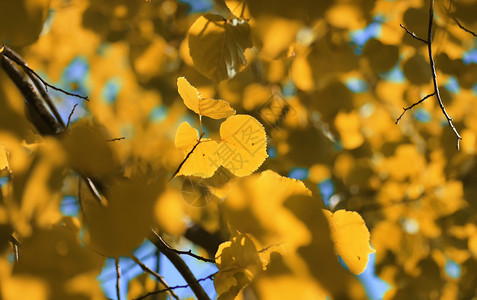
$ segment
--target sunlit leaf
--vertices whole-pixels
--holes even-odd
[[[358,213],[350,211],[340,210],[333,213],[327,210],[323,210],[324,213],[330,225],[331,235],[335,245],[337,254],[342,258],[352,273],[359,274],[363,272],[367,266],[369,254],[376,251],[369,246],[370,234],[362,218]]]
[[[222,140],[212,158],[214,162],[225,167],[237,176],[244,176],[249,175],[259,167],[268,156],[266,149],[267,145],[266,133],[262,125],[253,117],[246,115],[237,115],[229,118],[221,124],[220,133]]]
[[[186,106],[200,116],[206,116],[215,119],[220,119],[229,117],[234,114],[235,114],[235,110],[231,108],[229,103],[223,100],[219,100],[207,98],[202,98],[197,89],[190,84],[184,77],[179,77],[177,81],[178,90]]]

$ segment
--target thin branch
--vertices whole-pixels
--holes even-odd
[[[75,104],[73,108],[68,117],[67,126],[66,124],[66,129],[68,129],[70,125],[72,116],[75,110],[78,105],[79,104]]]
[[[153,270],[148,267],[143,263],[136,257],[133,255],[131,255],[131,257],[135,263],[137,263],[143,270],[144,271],[154,276],[161,284],[167,288],[170,288],[164,280],[165,279]],[[172,297],[178,300],[179,300],[179,297],[175,294],[173,290],[169,290],[170,293]]]
[[[426,44],[429,44],[428,41],[425,40],[417,36],[415,33],[411,31],[406,27],[404,25],[400,24],[401,29],[402,28],[410,35],[415,39],[422,42]]]
[[[115,138],[107,140],[105,141],[109,142],[113,142],[116,141],[125,140],[125,137],[118,137],[120,138]]]
[[[120,300],[120,281],[121,275],[119,262],[119,258],[115,258],[116,277],[116,287],[117,299]]]
[[[12,247],[14,259],[14,262],[17,263],[19,262],[19,247],[20,243],[12,234],[10,237],[10,242],[12,243]]]
[[[395,123],[396,124],[398,124],[401,119],[405,113],[409,110],[413,109],[416,106],[420,104],[426,100],[426,99],[435,95],[435,93],[434,93],[426,95],[424,98],[423,98],[417,102],[406,108],[407,107],[403,107],[403,111],[402,113],[397,119]]]
[[[428,53],[432,75],[434,90],[440,107],[444,115],[447,119],[449,125],[453,131],[457,138],[457,148],[459,151],[459,145],[462,138],[454,126],[452,120],[447,113],[444,105],[440,96],[437,80],[437,78],[434,61],[432,51],[432,29],[434,14],[434,0],[430,0],[429,14],[428,37]]]
[[[459,27],[466,32],[469,33],[475,37],[477,37],[477,34],[463,26],[455,17],[452,17],[452,18]]]
[[[139,300],[144,299],[152,295],[153,295],[165,292],[172,290],[184,288],[188,288],[190,286],[188,285],[179,285],[175,286],[164,289],[151,292],[148,293],[138,298],[135,298],[135,300]],[[214,273],[209,275],[209,276],[202,278],[201,278],[196,281],[200,282],[208,280],[212,280],[213,278],[218,272],[216,272]]]
[[[202,132],[197,142],[191,150],[186,156],[182,162],[180,164],[176,170],[173,174],[170,180],[174,179],[176,175],[177,175],[184,164],[196,148],[199,145],[204,134],[203,132]]]
[[[215,260],[206,258],[203,257],[193,253],[192,252],[191,250],[185,251],[178,250],[171,247],[167,244],[161,236],[159,236],[159,237],[166,246],[171,250],[180,255],[188,255],[198,260],[211,263],[215,263]]]
[[[27,73],[31,74],[40,80],[43,85],[45,86],[46,90],[48,90],[48,88],[61,92],[67,95],[79,98],[84,100],[89,101],[88,97],[82,96],[78,94],[68,92],[60,88],[55,87],[55,86],[50,84],[44,80],[32,69],[17,55],[10,49],[9,48],[5,46],[5,48],[3,52],[4,56],[5,56],[9,58],[24,69]]]
[[[148,238],[171,262],[183,277],[187,283],[194,293],[198,300],[211,300],[207,294],[197,280],[187,265],[181,258],[179,255],[172,250],[163,242],[158,233],[151,229],[151,233]]]

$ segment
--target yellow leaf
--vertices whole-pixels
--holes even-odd
[[[197,142],[199,138],[199,136],[198,131],[194,128],[187,122],[182,122],[179,126],[176,133],[175,140],[175,145],[177,148],[182,150],[188,153]]]
[[[196,176],[204,178],[211,177],[215,172],[219,166],[209,160],[217,149],[218,143],[209,139],[201,139],[199,143],[199,135],[198,131],[190,126],[187,122],[182,122],[177,131],[175,141],[176,147],[183,150],[186,154],[186,159],[179,172],[177,175]]]
[[[97,202],[88,186],[83,186],[80,189],[80,200],[83,206],[84,216],[88,226],[91,245],[96,251],[106,256],[111,257],[127,256],[131,254],[133,250],[141,244],[151,228],[154,224],[154,206],[162,187],[161,181],[149,184],[145,178],[139,177],[127,180],[119,180],[109,189],[105,195],[108,201],[107,206],[102,206]]]
[[[214,119],[218,119],[227,118],[235,114],[235,110],[231,108],[229,103],[227,101],[208,98],[202,98],[200,94],[195,87],[194,87],[187,81],[185,77],[180,77],[177,79],[178,91],[184,102],[187,107],[196,113],[200,116],[206,116]]]
[[[222,165],[232,172],[235,176],[245,176],[249,175],[259,167],[268,156],[266,149],[267,144],[266,133],[262,125],[253,117],[246,115],[237,115],[229,118],[221,124],[220,133],[222,140],[213,156],[212,160],[218,165]]]
[[[251,38],[250,27],[248,23],[245,19],[235,19],[229,20],[225,19],[221,16],[208,13],[198,18],[190,28],[189,35],[189,41],[190,53],[196,67],[201,73],[217,82],[226,79],[232,78],[245,66],[246,62],[244,54],[244,50],[253,46]]]
[[[214,277],[214,283],[219,299],[235,299],[239,292],[249,284],[257,272],[263,267],[255,243],[249,235],[245,234],[240,234],[229,241],[225,242],[220,245],[215,256],[216,261],[219,271]]]
[[[14,1],[0,1],[0,42],[7,39],[9,43],[16,46],[24,46],[33,43],[38,37],[43,27],[43,24],[47,17],[50,4],[50,0],[18,0]]]
[[[331,235],[334,242],[337,254],[344,260],[350,271],[356,275],[361,273],[365,270],[368,260],[368,255],[375,252],[375,250],[371,248],[369,243],[370,235],[365,223],[361,216],[356,212],[341,210],[339,210],[333,213],[327,210],[323,210],[324,213],[330,225]]]
[[[0,145],[0,176],[4,176],[3,175],[8,173],[9,169],[9,166],[7,157],[7,153],[5,147],[2,145]]]

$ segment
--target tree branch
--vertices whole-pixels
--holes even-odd
[[[50,84],[41,78],[34,70],[29,67],[23,59],[18,55],[6,46],[3,52],[3,54],[6,56],[24,69],[27,74],[31,77],[32,76],[36,77],[45,87],[46,89],[51,88],[55,90],[63,93],[67,95],[79,98],[84,100],[89,101],[88,97],[86,96],[81,96],[81,95],[68,92],[60,88],[55,87],[55,86]]]
[[[403,111],[402,113],[397,119],[395,123],[396,124],[398,124],[401,119],[406,112],[407,111],[412,109],[416,106],[420,104],[426,100],[428,98],[435,95],[435,93],[434,93],[426,95],[424,98],[423,98],[417,102],[414,103],[410,106],[406,108],[407,107],[403,107]]]
[[[175,286],[160,290],[147,293],[147,294],[133,300],[139,300],[144,299],[152,295],[153,295],[165,292],[172,290],[183,288],[187,288],[190,286],[188,285],[179,285]],[[205,281],[213,278],[217,273],[216,271],[215,273],[209,275],[209,276],[196,280],[199,282]]]
[[[143,270],[144,271],[154,276],[161,284],[170,289],[170,288],[164,280],[164,278],[154,271],[141,262],[138,258],[133,255],[131,255],[131,257],[135,263],[137,263]],[[171,296],[178,300],[179,300],[179,297],[175,294],[173,290],[169,290]]]
[[[210,300],[209,296],[205,292],[204,290],[187,265],[180,257],[177,253],[170,249],[163,241],[157,233],[151,228],[151,233],[148,238],[171,262],[176,268],[186,281],[188,285],[192,290],[196,296],[198,300]]]
[[[120,300],[120,281],[121,275],[119,262],[119,258],[115,258],[115,262],[116,276],[116,287],[117,299]]]
[[[400,25],[401,29],[402,28],[410,35],[415,39],[424,43],[425,44],[429,44],[428,41],[425,40],[419,37],[413,32],[408,29],[408,28],[401,24]]]
[[[36,88],[31,84],[25,74],[18,69],[12,62],[11,59],[4,55],[5,49],[0,56],[0,63],[2,68],[8,75],[23,95],[28,105],[26,106],[27,110],[30,114],[30,120],[42,135],[57,135],[63,132],[65,129],[57,119],[52,116],[45,105],[44,106],[43,98]]]
[[[466,32],[469,33],[475,37],[477,37],[477,34],[463,26],[455,17],[452,17],[452,18],[459,27]]]
[[[440,96],[435,67],[432,51],[432,30],[434,14],[434,0],[430,0],[429,13],[428,37],[428,53],[430,64],[431,69],[434,88],[434,92],[437,98],[440,107],[450,126],[457,138],[457,148],[459,151],[459,147],[460,141],[462,139],[458,132],[454,126],[452,120],[447,113],[444,105]]]
[[[194,254],[191,250],[185,251],[178,250],[171,247],[163,240],[161,236],[158,236],[166,246],[171,250],[180,255],[188,255],[198,260],[211,263],[215,263],[215,260],[213,259],[208,259],[198,255]]]

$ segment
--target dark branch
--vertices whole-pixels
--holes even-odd
[[[78,94],[68,92],[60,88],[55,87],[55,86],[48,83],[44,80],[32,69],[14,52],[12,50],[5,46],[5,48],[3,52],[2,53],[7,57],[23,68],[25,72],[29,74],[29,76],[33,75],[35,77],[45,86],[46,90],[49,88],[63,93],[67,95],[79,98],[84,100],[89,101],[88,97],[82,96]]]
[[[426,95],[424,98],[423,98],[417,102],[406,108],[407,107],[403,107],[403,111],[401,115],[398,117],[395,123],[396,124],[398,124],[401,119],[406,112],[407,111],[412,109],[416,106],[422,103],[423,102],[428,98],[435,95],[435,93],[434,93]]]
[[[218,233],[210,233],[198,224],[193,224],[186,229],[184,236],[189,240],[195,244],[205,249],[208,253],[210,257],[214,257],[217,251],[220,244],[225,241]]]
[[[164,280],[164,278],[154,271],[141,262],[138,258],[133,255],[131,257],[135,263],[137,263],[143,270],[144,271],[152,275],[165,287],[170,289],[170,288]],[[178,300],[179,300],[179,297],[175,294],[173,290],[172,289],[170,290],[169,291],[171,295],[171,296]]]
[[[70,125],[72,116],[75,110],[78,105],[79,104],[75,104],[70,114],[69,115],[66,127],[66,129],[68,129]]]
[[[121,275],[119,262],[119,258],[115,258],[116,277],[116,287],[117,299],[120,300],[120,281]]]
[[[152,295],[154,295],[172,290],[184,288],[188,288],[190,286],[188,285],[179,285],[175,286],[160,290],[147,293],[147,294],[135,299],[135,300],[139,300],[144,299]],[[209,275],[209,276],[202,278],[201,278],[196,281],[200,282],[213,279],[213,278],[217,273],[218,272]]]
[[[450,126],[457,138],[457,147],[458,151],[459,149],[460,140],[462,139],[458,132],[454,126],[452,120],[447,113],[444,105],[440,96],[437,80],[437,78],[434,61],[432,51],[432,29],[434,14],[434,0],[430,0],[429,14],[428,37],[428,53],[432,75],[434,90],[440,107]]]
[[[410,35],[415,39],[422,42],[426,44],[429,44],[428,41],[425,40],[419,37],[414,33],[411,31],[406,27],[401,24],[400,25],[401,29],[402,28]]]
[[[107,140],[107,142],[112,142],[116,141],[125,140],[125,137],[121,137],[119,138],[115,138]]]
[[[167,246],[156,232],[151,228],[151,233],[148,238],[171,262],[183,277],[186,281],[189,287],[191,288],[198,300],[211,300],[207,294],[197,280],[187,265],[180,257],[177,253],[172,250]]]
[[[197,142],[191,150],[186,156],[182,162],[180,164],[176,170],[173,174],[171,178],[171,180],[175,178],[176,174],[177,175],[184,164],[193,152],[200,143],[202,138],[204,134],[203,132]]]
[[[198,255],[194,254],[191,250],[185,251],[178,250],[171,247],[159,236],[159,237],[166,246],[171,250],[180,255],[188,255],[198,260],[211,263],[215,263],[215,260],[213,259],[208,259]]]
[[[23,72],[18,69],[7,56],[3,55],[5,53],[5,49],[0,56],[0,63],[2,68],[20,91],[24,97],[27,103],[26,107],[31,121],[40,133],[44,135],[57,135],[64,131],[65,129],[54,116],[52,116],[50,112],[43,102],[43,98],[36,88],[31,83]]]
[[[477,34],[463,26],[454,16],[453,19],[458,26],[463,30],[468,33],[469,33],[475,37],[477,37]]]

